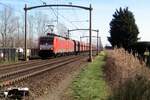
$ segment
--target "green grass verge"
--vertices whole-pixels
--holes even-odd
[[[103,71],[103,67],[105,63],[105,56],[106,56],[104,52],[103,52],[98,56],[96,58],[92,63],[88,64],[87,68],[81,71],[81,72],[76,78],[73,82],[72,88],[73,94],[73,98],[76,100],[105,100],[106,96],[107,98],[108,93],[107,88],[108,90],[105,80],[103,78],[104,74]]]

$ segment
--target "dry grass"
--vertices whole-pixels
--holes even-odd
[[[135,86],[137,82],[137,86],[139,81],[139,79],[143,81],[144,79],[145,83],[147,80],[149,84],[150,82],[150,69],[146,67],[146,64],[138,59],[138,58],[129,53],[123,49],[115,49],[111,51],[107,51],[108,53],[106,66],[105,66],[104,70],[106,74],[106,78],[113,91],[117,89],[118,89],[122,96],[123,94],[124,96],[125,92],[129,92],[129,94],[132,93],[128,90],[131,90],[136,87],[136,88],[135,91],[131,91],[134,92],[138,91],[136,89],[138,89],[139,92],[141,87]],[[134,100],[132,97],[135,97],[133,96],[130,97],[133,99],[129,99],[128,100],[133,100]],[[126,100],[128,98],[121,99],[119,98],[121,100]],[[134,84],[133,86],[127,83]],[[126,87],[122,89],[122,87]],[[140,100],[138,99],[134,99],[136,100]],[[119,99],[114,98],[117,100]],[[140,75],[141,78],[139,78]],[[128,97],[129,97],[129,95],[127,95]],[[140,82],[139,84],[141,84]],[[145,87],[147,87],[146,85]],[[111,100],[113,100],[112,98]],[[137,77],[138,76],[138,79]],[[120,91],[121,90],[123,91]],[[150,93],[149,94],[150,96]]]

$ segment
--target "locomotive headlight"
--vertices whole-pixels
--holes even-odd
[[[50,50],[53,50],[53,47],[51,47]]]

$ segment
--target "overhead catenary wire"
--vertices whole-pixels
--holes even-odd
[[[46,2],[42,1],[43,0],[38,0],[44,4],[42,5],[46,5]]]
[[[50,8],[53,12],[56,18],[57,18],[57,14],[56,13],[51,6]],[[42,0],[38,0],[44,4],[42,5],[47,5],[45,4],[47,3]]]
[[[65,19],[65,20],[71,24],[72,24],[72,26],[76,27],[74,28],[79,28],[74,24],[69,20],[69,19],[62,15],[63,14],[58,13],[59,16]],[[54,9],[52,8],[50,9],[56,14]]]
[[[79,28],[74,24],[67,18],[61,14],[57,11],[57,13],[51,6],[50,8],[56,17],[57,19],[58,17],[58,15],[65,19],[66,21],[72,24],[72,26],[76,27],[74,28]],[[41,2],[45,5],[47,5],[45,4],[47,3],[42,0],[38,0]],[[58,9],[57,8],[57,10],[58,10]],[[58,19],[57,20],[58,22]]]
[[[63,15],[58,12],[58,7],[56,8],[57,10],[57,12],[54,8],[50,7],[49,7],[53,13],[54,15],[57,19],[57,25],[58,23],[58,16],[61,16],[59,18],[63,19],[63,21],[64,19],[66,23],[67,22],[77,29],[79,29],[79,27],[75,24],[72,22],[84,22],[82,21],[77,20],[79,19],[76,12],[75,13],[75,9],[73,8],[70,10],[74,11],[74,12],[76,16],[77,21],[71,21]],[[46,5],[46,2],[42,0],[38,0],[44,5]],[[86,22],[88,22],[87,19]],[[57,1],[58,1],[59,0],[57,0]],[[58,5],[58,2],[57,3]],[[62,21],[62,20],[61,19],[61,21]]]
[[[75,16],[76,20],[77,21],[70,21],[73,22],[81,22],[79,23],[84,22],[88,22],[88,20],[79,20],[79,17],[77,13],[75,8],[72,8],[72,10],[73,12],[76,17]],[[69,2],[70,5],[72,5],[72,2]],[[78,27],[78,29],[79,29],[79,28]]]
[[[72,26],[73,26],[78,29],[80,28],[74,24],[72,23],[74,22],[72,22],[67,18],[59,13],[59,16],[63,17],[65,20],[72,24]]]
[[[62,14],[58,13],[61,19],[61,17],[66,20],[66,22],[71,23],[72,26],[75,27],[76,29],[79,29],[79,27],[74,24],[73,24],[73,21],[71,21],[67,18],[64,16]],[[55,12],[55,10],[53,8],[50,9],[53,10],[53,12]],[[81,22],[81,21],[77,21],[77,22]],[[88,22],[87,19],[86,22]],[[83,22],[83,21],[82,22]]]
[[[74,14],[76,17],[75,17],[77,21],[79,19],[77,14],[74,8],[72,8],[72,12],[73,10]],[[68,3],[71,5],[72,5],[72,2]]]

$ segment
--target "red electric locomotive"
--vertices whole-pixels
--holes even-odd
[[[48,34],[47,36],[43,36],[39,38],[39,50],[40,48],[39,55],[41,57],[45,57],[43,58],[53,56],[61,54],[61,55],[63,54],[67,54],[74,53],[74,41],[71,40],[57,35],[55,34]]]

